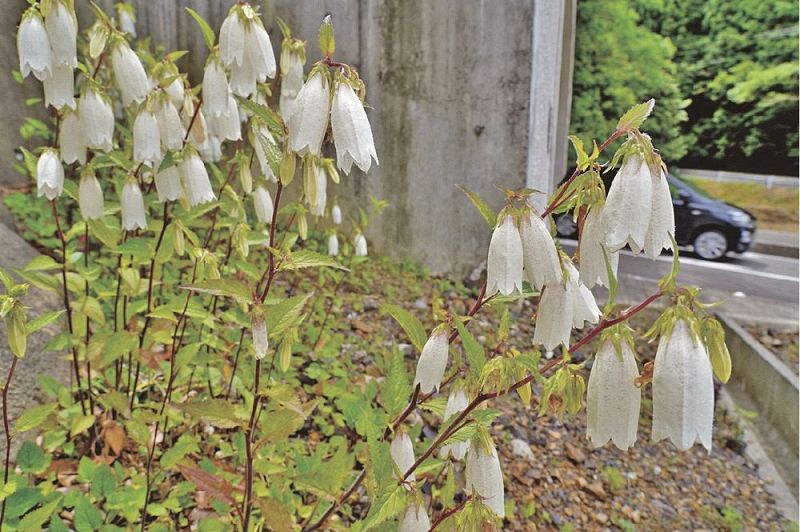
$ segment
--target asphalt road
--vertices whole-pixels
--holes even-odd
[[[711,262],[694,257],[689,251],[682,251],[680,258],[681,266],[678,284],[697,286],[703,288],[703,301],[721,301],[720,310],[742,321],[764,322],[797,327],[798,321],[800,280],[799,276],[800,262],[796,259],[749,252],[742,254],[734,254],[720,262]],[[631,303],[638,302],[656,289],[658,280],[671,270],[672,255],[663,255],[654,261],[644,256],[634,257],[628,250],[622,250],[619,271],[620,281],[619,300]],[[568,251],[574,250],[575,241],[561,240]],[[602,298],[605,289],[595,289],[596,295]]]

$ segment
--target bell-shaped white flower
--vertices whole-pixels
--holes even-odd
[[[398,481],[406,471],[411,468],[415,461],[415,457],[414,453],[413,444],[407,432],[403,431],[399,431],[395,436],[390,445],[390,454],[399,471]],[[413,471],[406,479],[407,482],[412,482],[416,479]]]
[[[233,65],[229,85],[232,93],[242,97],[248,97],[256,92],[257,84],[257,74],[251,62],[249,55],[246,55],[242,66]]]
[[[616,277],[619,260],[619,252],[606,249],[604,227],[602,222],[604,206],[597,205],[591,209],[585,217],[580,246],[580,260],[579,269],[581,282],[591,289],[596,285],[610,286],[605,257],[607,257],[613,273]]]
[[[254,206],[257,218],[260,223],[264,223],[271,224],[274,208],[272,199],[267,189],[260,185],[255,188],[253,195]]]
[[[203,97],[203,103],[205,111],[209,117],[217,117],[227,112],[229,106],[228,99],[230,95],[230,91],[226,74],[222,65],[217,59],[211,58],[206,66],[204,72],[202,91]]]
[[[522,217],[519,229],[522,245],[524,269],[524,274],[529,283],[539,291],[543,286],[562,282],[562,272],[558,253],[552,236],[544,220],[533,212],[529,214]]]
[[[427,532],[431,527],[431,523],[426,509],[424,505],[411,505],[406,510],[400,522],[399,532]]]
[[[231,94],[228,97],[228,104],[226,112],[214,118],[211,118],[211,129],[214,135],[221,140],[229,140],[233,141],[242,139],[241,128],[241,122],[239,116],[239,108],[235,98]]]
[[[204,143],[197,147],[199,152],[202,156],[203,160],[214,163],[219,162],[222,158],[222,152],[221,141],[216,135],[209,135]]]
[[[84,173],[81,178],[79,186],[79,204],[81,216],[83,220],[94,220],[102,218],[104,214],[104,199],[102,189],[97,179],[93,173]]]
[[[245,47],[246,53],[259,82],[264,82],[268,79],[274,78],[277,70],[276,60],[269,36],[262,24],[260,19],[256,18],[245,33]]]
[[[61,152],[61,158],[64,163],[69,164],[76,162],[76,161],[83,165],[86,161],[86,153],[87,147],[82,122],[77,112],[69,112],[64,115],[61,126],[62,130],[70,133],[60,136]]]
[[[523,253],[522,242],[519,231],[512,216],[506,215],[501,223],[494,229],[489,246],[487,265],[487,288],[486,295],[493,295],[499,291],[502,295],[508,295],[516,291],[522,291]]]
[[[281,80],[279,104],[279,112],[284,119],[288,119],[291,114],[296,97],[303,85],[303,58],[299,53],[288,48],[284,48],[281,53],[280,61],[281,75]]]
[[[334,225],[340,225],[342,222],[342,213],[340,208],[338,204],[337,204],[332,207],[331,211],[331,215],[332,221]]]
[[[653,415],[652,438],[656,442],[668,437],[679,450],[687,450],[698,440],[709,452],[712,444],[712,431],[714,407],[714,394],[712,366],[706,348],[699,339],[694,338],[686,321],[681,319],[676,322],[671,332],[661,336],[656,354],[653,378]]]
[[[466,409],[469,403],[469,400],[464,390],[460,387],[450,392],[446,405],[443,418],[446,421]],[[462,460],[465,456],[470,446],[470,441],[465,441],[446,444],[441,446],[439,454],[440,458],[445,459],[451,456],[456,460]]]
[[[321,165],[315,175],[315,181],[316,181],[314,189],[315,192],[313,201],[310,206],[310,213],[315,216],[322,216],[324,213],[327,201],[327,185],[328,175],[323,165],[322,167]]]
[[[648,165],[641,156],[634,154],[626,158],[611,185],[603,212],[603,223],[606,233],[606,243],[610,251],[616,251],[628,244],[635,253],[640,252],[644,245],[647,230],[651,214],[652,204],[653,182]]]
[[[219,37],[219,42],[220,58],[226,67],[231,68],[234,64],[240,66],[243,64],[245,55],[245,26],[240,14],[239,6],[234,6],[229,11],[220,28]]]
[[[414,385],[420,384],[420,392],[424,394],[430,393],[439,388],[441,384],[448,361],[449,345],[449,337],[446,328],[440,328],[432,333],[424,345],[417,365]]]
[[[368,256],[368,251],[367,242],[365,236],[361,233],[356,235],[354,243],[355,251],[355,256]]]
[[[498,456],[495,448],[493,446],[489,452],[481,445],[473,444],[467,453],[466,458],[465,475],[466,479],[465,486],[468,495],[475,491],[481,498],[483,503],[501,518],[505,516],[504,499],[504,481]]]
[[[636,386],[635,381],[639,375],[638,369],[632,348],[626,340],[622,339],[619,343],[619,353],[611,340],[604,341],[595,357],[587,386],[587,435],[594,447],[601,447],[611,440],[620,450],[626,450],[636,442],[641,399],[641,390]]]
[[[565,268],[567,277],[567,293],[572,305],[573,327],[578,328],[583,328],[584,322],[597,323],[602,314],[597,305],[594,297],[592,293],[579,279],[579,273],[571,262],[565,260]]]
[[[60,196],[63,190],[64,182],[64,170],[59,157],[58,152],[54,149],[45,149],[40,156],[37,162],[36,172],[37,188],[37,197],[45,196],[48,200],[52,200]]]
[[[207,170],[203,162],[197,154],[193,152],[186,155],[184,159],[179,165],[179,169],[183,182],[187,200],[192,207],[215,200],[216,196],[211,185]]]
[[[56,109],[60,109],[65,106],[73,109],[77,106],[74,97],[74,81],[73,68],[69,66],[61,64],[57,64],[52,66],[51,73],[43,81],[43,85],[45,106],[51,106]]]
[[[69,2],[56,0],[50,3],[50,8],[44,22],[51,49],[51,58],[52,66],[62,65],[72,68],[77,67],[77,21],[74,11]]]
[[[183,77],[179,76],[171,82],[165,89],[171,100],[174,106],[180,106],[184,100],[185,96],[185,89]]]
[[[339,254],[339,243],[337,235],[333,233],[328,237],[327,244],[327,249],[328,255],[334,257]]]
[[[268,349],[268,334],[266,320],[264,314],[258,311],[253,313],[251,321],[253,341],[256,357],[257,359],[261,359],[266,356]]]
[[[183,188],[181,182],[178,166],[174,165],[161,171],[156,171],[154,180],[159,202],[174,201],[180,199],[183,195]]]
[[[128,180],[124,185],[122,190],[121,199],[122,229],[129,231],[137,229],[146,229],[147,225],[145,207],[142,194],[138,184],[135,180]]]
[[[152,166],[162,158],[160,129],[158,123],[154,114],[147,109],[143,109],[138,113],[134,122],[133,131],[133,160],[140,163],[146,163]]]
[[[141,102],[144,100],[151,89],[151,86],[141,61],[135,52],[126,43],[121,42],[112,49],[111,56],[111,62],[117,86],[121,93],[122,105],[127,106],[133,102]]]
[[[560,345],[569,345],[570,335],[573,323],[573,302],[567,290],[561,283],[545,286],[537,309],[533,343],[543,345],[547,350],[551,350]]]
[[[675,233],[674,209],[666,175],[660,167],[658,173],[654,179],[653,188],[651,215],[645,236],[644,249],[647,256],[654,259],[660,255],[662,249],[673,249],[672,239]]]
[[[174,104],[171,100],[165,99],[157,103],[155,109],[155,116],[157,121],[162,145],[165,149],[175,151],[180,150],[183,146],[183,140],[185,135],[185,131],[178,112]]]
[[[354,162],[364,173],[369,170],[373,157],[377,165],[378,160],[375,148],[370,124],[363,105],[361,101],[349,83],[339,82],[336,87],[331,112],[331,126],[337,154],[337,166],[348,175]]]
[[[132,10],[133,8],[125,4],[118,4],[118,19],[120,28],[123,32],[129,34],[133,39],[137,37],[135,22],[135,16]]]
[[[51,72],[51,48],[45,25],[37,9],[29,9],[24,14],[17,33],[17,46],[21,75],[25,78],[31,73],[42,82]]]
[[[79,113],[87,148],[105,151],[111,151],[115,124],[115,119],[112,106],[106,99],[90,88],[86,92],[80,100]]]
[[[288,143],[291,150],[301,155],[311,154],[320,157],[322,142],[327,128],[330,109],[329,97],[330,92],[327,80],[321,73],[315,73],[305,83],[298,94],[287,124],[289,135]]]

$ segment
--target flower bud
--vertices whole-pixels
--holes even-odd
[[[127,106],[134,101],[138,103],[142,102],[150,91],[151,87],[143,66],[139,58],[133,50],[124,41],[113,48],[111,55],[111,63],[117,85],[121,93],[122,105]]]
[[[183,189],[181,182],[178,166],[174,165],[164,170],[156,172],[154,180],[159,202],[174,201],[180,199],[183,195]]]
[[[69,164],[76,162],[76,161],[83,165],[86,161],[86,141],[82,122],[77,112],[69,112],[64,115],[61,126],[62,130],[70,133],[65,135],[61,135],[60,141],[61,147],[61,158],[64,163]]]
[[[367,172],[370,168],[372,159],[378,162],[371,129],[363,104],[349,83],[345,82],[339,82],[336,87],[331,112],[331,124],[334,141],[337,153],[337,166],[348,175],[354,162],[362,171]]]
[[[146,109],[142,109],[138,113],[133,126],[133,160],[140,163],[146,163],[152,166],[162,158],[160,132],[157,120],[154,114]]]
[[[333,233],[328,237],[327,246],[327,251],[329,256],[337,256],[339,252],[339,244],[337,234]]]
[[[355,238],[354,247],[355,245],[355,256],[367,256],[368,254],[367,243],[366,239],[362,233],[359,233]]]
[[[504,501],[504,482],[498,456],[494,447],[488,450],[482,445],[473,443],[467,453],[465,471],[466,480],[465,485],[466,493],[471,494],[474,490],[481,498],[483,503],[501,518],[505,516]]]
[[[37,9],[30,8],[24,13],[17,34],[17,45],[21,75],[24,79],[31,73],[42,82],[51,72],[51,51],[49,39],[42,19]]]
[[[463,389],[459,387],[450,392],[445,409],[443,419],[446,421],[463,411],[469,405],[469,400]],[[443,459],[447,459],[450,455],[456,460],[462,460],[465,456],[470,446],[470,441],[458,442],[443,445],[440,449],[439,456]]]
[[[308,79],[299,92],[293,106],[292,112],[287,122],[289,137],[289,149],[301,155],[311,154],[317,156],[321,156],[321,146],[327,127],[330,110],[329,97],[330,90],[326,79],[321,73],[316,73]]]
[[[560,262],[557,250],[549,229],[544,221],[532,211],[530,214],[522,217],[519,229],[522,245],[524,269],[524,274],[530,284],[539,290],[546,285],[562,282],[562,275]]]
[[[262,359],[266,356],[268,349],[268,336],[266,320],[263,311],[259,308],[253,310],[251,321],[252,325],[252,330],[253,342],[257,359]]]
[[[51,106],[56,109],[60,109],[65,106],[75,109],[76,105],[74,97],[74,79],[72,67],[66,65],[58,64],[53,66],[51,73],[43,81],[43,85],[45,106]]]
[[[197,154],[193,152],[186,155],[184,159],[179,166],[179,171],[183,180],[187,200],[192,207],[205,203],[216,200],[216,196],[212,188],[207,171],[203,162]]]
[[[45,26],[51,49],[51,60],[54,67],[58,65],[69,67],[71,75],[71,69],[77,66],[77,21],[74,11],[69,2],[56,0],[51,2],[49,10],[45,19]]]
[[[174,104],[171,100],[163,100],[156,105],[155,115],[158,125],[162,145],[165,149],[175,151],[180,150],[183,146],[183,141],[185,134],[185,130],[183,126],[178,112]]]
[[[303,59],[301,54],[286,47],[281,52],[280,62],[281,74],[281,80],[279,106],[280,115],[287,120],[291,113],[296,97],[303,85]]]
[[[712,431],[714,407],[714,392],[712,368],[706,348],[693,334],[687,322],[681,318],[674,325],[671,331],[661,336],[656,354],[653,378],[653,415],[652,438],[654,442],[669,438],[678,449],[687,451],[697,440],[710,452],[712,441]]]
[[[636,153],[626,158],[611,185],[603,213],[603,223],[606,233],[606,242],[610,251],[616,251],[628,244],[635,253],[639,253],[643,247],[652,209],[652,193],[653,185],[649,167],[642,157]]]
[[[334,225],[340,225],[342,222],[342,212],[338,204],[337,204],[332,207],[331,212],[332,221]]]
[[[102,189],[94,173],[86,172],[81,177],[79,188],[79,204],[81,216],[83,220],[90,220],[101,219],[104,214],[104,201]]]
[[[228,108],[228,99],[230,95],[230,91],[226,74],[221,64],[215,58],[211,58],[205,68],[202,87],[203,101],[204,108],[209,117],[217,117],[227,112]]]
[[[48,148],[43,151],[38,160],[36,169],[37,189],[37,197],[45,196],[48,200],[52,200],[60,196],[63,190],[64,182],[64,170],[59,157],[58,152],[54,149]]]
[[[171,82],[165,89],[171,100],[174,106],[180,106],[184,100],[185,96],[185,90],[183,76],[179,76]]]
[[[122,190],[121,199],[122,229],[131,231],[137,228],[146,229],[147,225],[144,202],[138,183],[132,179],[125,183]]]
[[[261,223],[271,224],[274,208],[272,199],[268,191],[264,187],[259,185],[255,189],[253,195],[254,207],[258,221]]]
[[[615,343],[609,340],[604,341],[595,357],[588,382],[587,403],[587,435],[594,447],[601,447],[611,440],[615,446],[624,451],[628,449],[636,441],[642,391],[634,384],[639,374],[632,348],[628,341],[621,339],[618,344],[619,350],[615,347]]]
[[[673,245],[672,241],[675,231],[674,209],[667,178],[660,166],[654,179],[651,212],[650,219],[645,236],[644,249],[647,256],[654,259],[660,255],[662,249],[672,249]]]
[[[434,331],[425,343],[417,365],[414,385],[420,384],[420,392],[426,394],[438,389],[442,381],[448,360],[449,346],[449,340],[447,329],[443,327]]]
[[[407,508],[400,522],[399,532],[426,532],[431,528],[431,523],[424,504],[422,505],[412,505]]]
[[[395,436],[390,446],[390,454],[399,471],[399,476],[395,475],[399,481],[407,470],[411,468],[415,461],[413,444],[407,432],[403,431],[399,431]],[[415,476],[413,472],[405,479],[409,483],[414,482]]]
[[[494,230],[490,242],[487,264],[487,296],[493,295],[499,291],[502,295],[509,295],[515,291],[522,291],[523,250],[520,234],[512,216],[506,215],[503,220]]]
[[[604,228],[602,223],[604,206],[597,205],[589,210],[585,218],[581,237],[580,250],[580,280],[586,287],[590,289],[596,285],[611,286],[606,265],[606,256],[615,277],[618,267],[619,255],[617,251],[612,252],[605,248],[605,241]]]
[[[569,345],[570,334],[573,322],[573,305],[566,288],[561,283],[546,286],[542,294],[537,311],[533,343],[543,345],[547,350],[551,350],[560,345]]]
[[[115,123],[115,119],[112,106],[107,100],[90,87],[80,100],[79,114],[88,148],[107,152],[112,150],[112,145]]]

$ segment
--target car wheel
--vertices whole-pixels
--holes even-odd
[[[570,214],[565,214],[555,219],[557,235],[563,238],[577,238],[577,225]]]
[[[695,236],[693,244],[694,252],[701,258],[707,260],[719,260],[723,258],[728,249],[728,239],[721,231],[712,229],[702,231]]]

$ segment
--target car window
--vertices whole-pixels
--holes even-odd
[[[673,175],[671,175],[669,180],[670,192],[673,198],[676,198],[679,191],[683,189],[686,193],[704,198],[710,198],[710,196],[688,180],[685,180]]]

